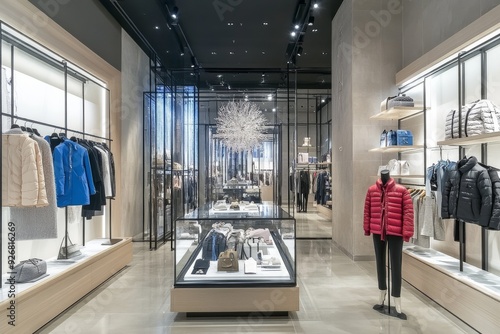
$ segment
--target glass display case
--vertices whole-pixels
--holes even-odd
[[[213,204],[207,204],[175,221],[175,272],[174,287],[273,287],[277,286],[286,287],[296,287],[295,219],[279,207],[275,205],[240,203],[236,206],[221,201]],[[229,258],[234,258],[232,267],[228,269],[224,265],[222,257],[230,252]]]

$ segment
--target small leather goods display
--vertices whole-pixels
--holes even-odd
[[[219,256],[217,266],[217,270],[220,271],[224,271],[235,272],[239,271],[238,255],[236,251],[232,250],[227,250],[225,251],[220,253]]]
[[[201,275],[205,275],[207,272],[210,266],[210,261],[202,259],[197,259],[194,265],[192,272],[192,274]]]
[[[47,276],[46,272],[47,270],[47,265],[45,261],[41,259],[35,258],[30,258],[32,259],[25,260],[16,265],[11,272],[15,273],[15,283],[23,283],[34,282],[39,280]]]

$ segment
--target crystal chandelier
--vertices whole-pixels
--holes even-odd
[[[217,128],[217,138],[221,138],[224,144],[235,151],[240,152],[253,149],[258,146],[265,138],[264,130],[265,130],[266,119],[256,104],[246,101],[232,101],[220,107],[216,120]]]

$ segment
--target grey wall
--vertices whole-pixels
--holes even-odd
[[[119,24],[103,6],[98,0],[28,0],[33,4],[89,48],[117,69],[121,70],[121,28]]]
[[[122,52],[121,56],[122,70],[122,102],[121,125],[121,161],[122,171],[121,175],[122,189],[122,215],[124,222],[124,236],[136,236],[142,232],[143,214],[142,208],[143,168],[142,162],[143,152],[143,92],[149,91],[149,58],[123,29],[122,36]]]
[[[364,200],[367,188],[376,181],[377,167],[395,156],[369,152],[370,149],[377,147],[380,134],[385,128],[394,128],[396,124],[392,122],[373,121],[369,117],[377,113],[383,99],[397,91],[395,84],[395,74],[401,67],[402,52],[401,43],[401,32],[402,20],[400,11],[389,12],[390,4],[396,2],[392,0],[354,0],[344,2],[332,23],[333,34],[332,51],[333,76],[332,80],[333,118],[333,177],[332,181],[333,191],[333,240],[348,254],[355,259],[367,259],[373,257],[373,248],[371,239],[363,235],[363,218]]]
[[[496,6],[500,4],[500,0],[402,0],[403,4],[403,68],[478,18]]]

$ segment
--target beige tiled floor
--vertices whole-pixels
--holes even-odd
[[[169,290],[173,283],[173,254],[167,245],[154,252],[150,252],[145,243],[134,243],[134,258],[130,265],[75,305],[43,329],[40,333],[188,333],[319,333],[474,333],[471,329],[407,284],[403,284],[402,298],[404,311],[408,316],[408,320],[404,321],[382,315],[371,309],[377,300],[378,293],[373,262],[353,262],[334,246],[330,240],[297,240],[298,279],[301,300],[300,311],[281,318],[258,317],[188,318],[184,315],[169,312]],[[236,303],[239,296],[235,296],[229,303]]]

